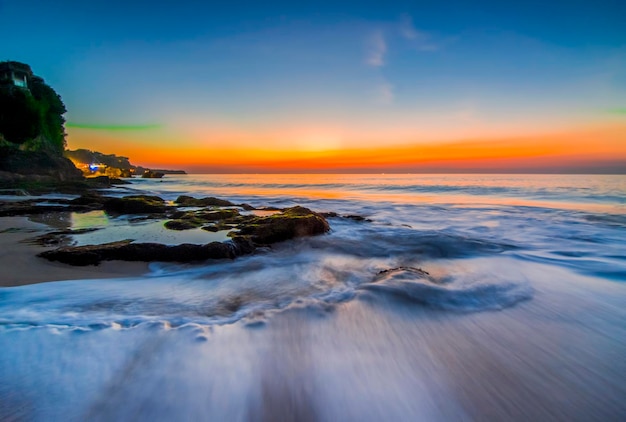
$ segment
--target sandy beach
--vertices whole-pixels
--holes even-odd
[[[53,229],[44,224],[32,222],[26,217],[0,217],[0,269],[0,287],[7,287],[24,285],[52,281],[86,279],[115,278],[140,275],[149,271],[147,263],[113,261],[105,262],[98,266],[73,267],[68,265],[51,262],[37,256],[38,253],[51,248],[34,244],[28,241]]]

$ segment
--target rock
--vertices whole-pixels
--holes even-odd
[[[142,174],[142,178],[162,178],[164,175],[164,173],[156,171],[148,170],[147,170]]]
[[[246,238],[258,245],[265,245],[299,237],[316,235],[326,233],[330,228],[327,222],[323,216],[308,209],[300,206],[290,208],[286,209],[281,213],[265,217],[254,217],[248,222],[241,224],[238,232],[233,234],[232,238]]]
[[[70,244],[73,236],[79,234],[87,233],[95,231],[100,230],[99,228],[86,228],[84,229],[71,229],[59,231],[52,232],[41,235],[29,240],[28,243],[36,244],[43,246],[64,246]]]
[[[8,216],[29,215],[42,214],[52,212],[67,211],[71,211],[72,209],[64,204],[59,203],[58,205],[48,204],[50,205],[38,205],[39,200],[26,200],[28,201],[8,202],[0,201],[0,217]]]
[[[111,187],[111,180],[108,176],[104,175],[100,176],[98,176],[85,178],[85,181],[90,187],[95,188],[106,188]]]
[[[372,222],[372,220],[370,219],[368,219],[359,215],[346,215],[342,218],[350,219],[354,221],[361,222]]]
[[[231,242],[213,242],[205,245],[187,244],[171,246],[155,243],[132,243],[132,239],[100,245],[91,245],[75,247],[62,247],[56,250],[43,252],[38,256],[72,265],[96,265],[104,260],[183,262],[192,262],[213,259],[235,258],[240,255],[251,253],[258,247],[298,237],[322,234],[329,230],[329,225],[323,216],[303,207],[297,206],[284,210],[280,213],[264,217],[248,215],[242,216],[236,209],[222,209],[172,213],[179,218],[164,223],[168,229],[181,230],[203,226],[203,230],[212,231],[229,229],[236,223],[238,231],[230,232]],[[104,206],[106,210],[121,213],[163,213],[166,208],[164,201],[159,197],[140,195],[121,198],[105,198]],[[98,202],[102,197],[85,195],[76,201],[81,203]],[[208,221],[216,224],[206,225]]]
[[[203,223],[192,220],[178,219],[174,220],[171,220],[164,223],[164,225],[167,229],[180,231],[185,230],[201,227]]]
[[[180,195],[174,202],[181,206],[194,207],[201,207],[216,206],[220,207],[229,206],[235,206],[237,205],[229,201],[213,197],[206,197],[201,199],[197,199],[186,195]]]
[[[111,213],[120,214],[142,214],[163,213],[167,210],[167,206],[162,198],[156,196],[142,195],[132,195],[121,198],[110,198],[103,203],[104,210]]]
[[[103,204],[111,198],[105,197],[94,191],[90,191],[70,201],[71,205],[78,205],[87,206],[91,208],[101,208]]]
[[[168,229],[177,230],[184,230],[196,228],[203,226],[207,223],[232,219],[239,216],[239,212],[235,209],[220,209],[212,211],[195,211],[183,212],[179,211],[172,214],[173,220],[167,222],[163,225]]]
[[[17,149],[4,147],[0,147],[0,171],[25,176],[30,180],[39,179],[59,182],[78,181],[83,179],[81,171],[77,169],[71,161],[64,157],[43,151],[24,151]]]
[[[229,219],[240,215],[237,209],[220,209],[219,210],[209,211],[205,211],[197,212],[196,215],[197,217],[209,222],[214,221]]]
[[[109,260],[179,262],[183,263],[199,261],[210,259],[232,259],[240,255],[251,253],[253,248],[244,242],[213,242],[204,245],[186,244],[170,246],[154,243],[131,243],[132,239],[100,245],[91,245],[75,247],[65,247],[50,251],[41,252],[38,256],[51,260],[77,266],[96,265],[103,261]]]

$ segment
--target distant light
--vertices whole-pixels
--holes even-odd
[[[90,164],[89,167],[91,171],[95,171],[97,170],[99,166],[96,164]]]

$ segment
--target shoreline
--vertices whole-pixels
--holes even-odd
[[[15,216],[11,217],[0,217],[0,268],[6,269],[0,273],[0,287],[13,287],[46,282],[70,280],[110,278],[118,278],[140,276],[149,272],[148,263],[144,262],[106,261],[97,266],[86,266],[78,267],[49,261],[36,255],[42,251],[54,249],[54,247],[47,247],[29,243],[28,240],[45,233],[54,230],[44,224],[31,221],[25,216]]]

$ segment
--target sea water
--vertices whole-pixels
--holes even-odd
[[[179,195],[214,196],[259,207],[302,205],[321,212],[336,212],[327,235],[285,242],[234,260],[209,261],[196,265],[152,263],[146,275],[127,279],[63,281],[0,290],[0,419],[35,420],[324,420],[425,420],[621,420],[626,414],[626,189],[626,176],[548,175],[175,175],[158,180],[134,179],[132,185],[110,189],[107,194],[120,196],[142,192],[173,200]],[[346,217],[360,215],[366,222]]]

